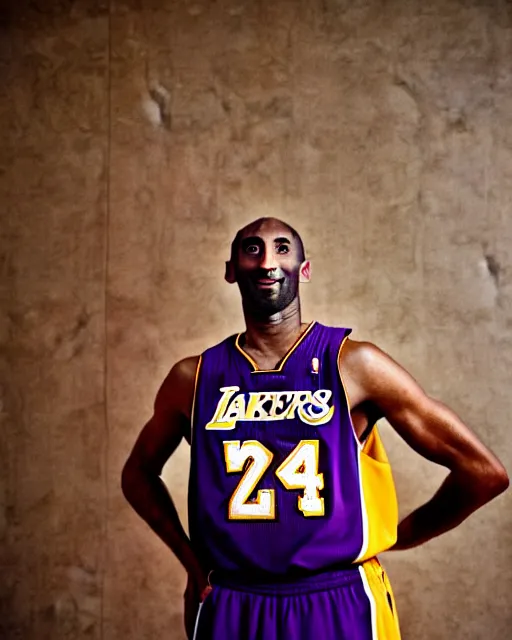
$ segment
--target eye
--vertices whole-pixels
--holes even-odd
[[[290,249],[288,245],[284,244],[282,244],[277,247],[277,252],[281,254],[284,254],[289,253]]]
[[[248,254],[252,255],[256,255],[259,251],[259,246],[255,244],[251,244],[245,247],[245,252]]]

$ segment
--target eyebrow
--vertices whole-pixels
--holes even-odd
[[[249,236],[251,237],[242,238],[241,241],[241,245],[245,245],[245,246],[252,243],[256,243],[261,242],[261,238],[260,238],[256,236]]]
[[[241,244],[246,246],[252,243],[261,243],[262,239],[258,236],[251,236],[242,239]],[[290,238],[284,237],[278,237],[274,239],[274,243],[278,244],[291,244]]]

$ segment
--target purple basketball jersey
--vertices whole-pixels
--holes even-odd
[[[194,403],[189,492],[189,526],[192,545],[205,568],[254,575],[292,576],[346,565],[362,559],[367,551],[369,534],[360,459],[362,448],[354,432],[347,399],[338,369],[338,354],[351,329],[331,328],[313,321],[274,371],[261,371],[239,345],[240,336],[233,336],[206,351],[200,359]]]

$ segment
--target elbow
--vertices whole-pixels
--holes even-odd
[[[495,463],[487,469],[482,474],[480,481],[480,485],[483,493],[486,497],[486,501],[490,501],[505,491],[509,487],[510,481],[507,471],[500,463]]]
[[[126,499],[130,502],[130,498],[133,492],[133,488],[138,484],[137,477],[140,472],[139,467],[131,457],[126,461],[122,470],[121,477],[121,488],[122,492]]]
[[[505,468],[501,464],[500,467],[497,471],[496,475],[496,479],[497,495],[503,492],[509,488],[510,482],[509,476]]]
[[[158,479],[159,475],[158,471],[150,465],[146,464],[138,457],[130,455],[123,467],[121,475],[121,489],[124,496],[133,507],[134,501],[139,501],[139,496],[143,487],[147,487],[148,483],[151,484]]]

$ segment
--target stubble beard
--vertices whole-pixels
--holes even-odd
[[[296,283],[292,275],[286,275],[284,281],[279,284],[279,291],[275,292],[271,290],[259,289],[254,285],[248,283],[244,286],[239,284],[244,309],[254,318],[260,320],[267,320],[276,316],[280,316],[285,310],[296,298],[298,294],[298,277]]]

